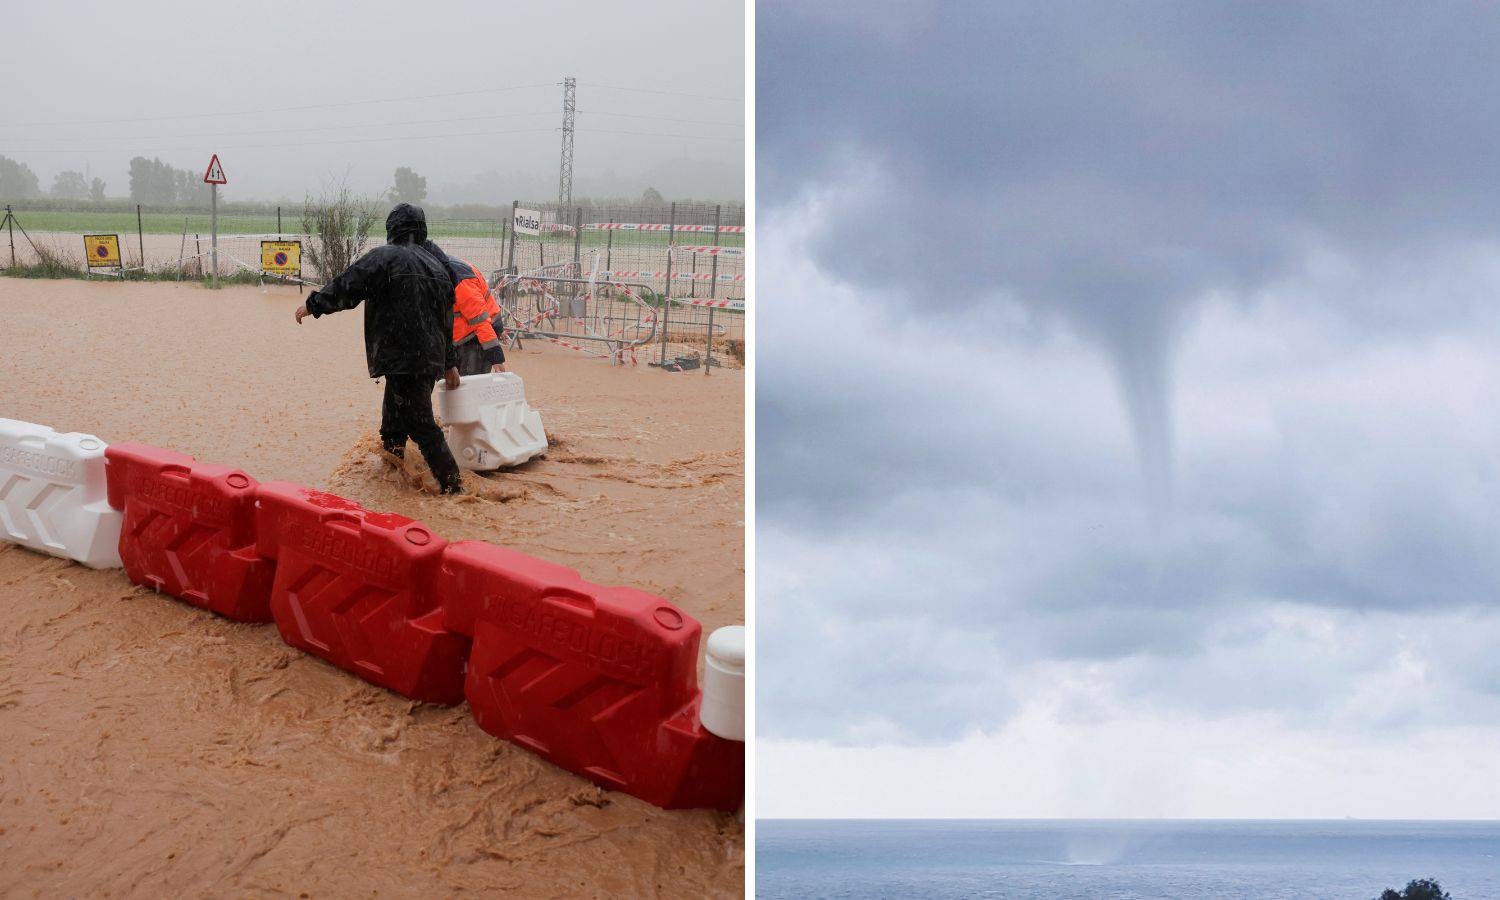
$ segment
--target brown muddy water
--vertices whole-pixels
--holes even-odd
[[[606,792],[476,728],[465,710],[412,703],[281,644],[274,627],[237,624],[133,586],[120,570],[96,571],[0,543],[0,896],[438,896],[509,891],[529,896],[736,896],[743,893],[744,833],[736,817],[706,811],[662,811],[626,795]],[[418,461],[396,470],[375,452],[381,386],[365,376],[358,311],[294,325],[295,288],[208,290],[190,285],[0,280],[0,416],[167,447],[238,467],[263,480],[284,479],[334,491],[369,507],[422,519],[450,540],[486,539],[575,568],[589,579],[663,593],[712,628],[743,622],[743,371],[675,374],[621,368],[553,346],[530,343],[511,360],[555,443],[546,458],[496,476],[465,475],[472,494],[454,500],[423,492],[428,476]]]

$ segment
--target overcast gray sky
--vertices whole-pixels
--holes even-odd
[[[12,4],[4,13],[5,89],[0,91],[0,153],[30,164],[46,190],[58,170],[86,168],[106,180],[109,196],[128,196],[128,158],[145,154],[200,172],[217,150],[230,179],[227,197],[298,200],[332,174],[345,175],[361,192],[384,190],[397,166],[408,165],[427,176],[432,200],[495,202],[556,197],[563,77],[578,78],[575,195],[638,196],[651,185],[670,198],[733,199],[743,198],[745,29],[743,3],[664,0],[524,4],[479,2],[180,3],[143,0],[129,4],[94,2]]]
[[[758,391],[757,419],[759,815],[768,816],[1235,816],[1492,817],[1500,815],[1500,401],[1500,89],[1500,18],[1487,6],[1378,3],[772,4],[757,7]]]

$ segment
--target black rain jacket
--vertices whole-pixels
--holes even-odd
[[[364,304],[364,334],[368,369],[371,378],[395,374],[425,375],[436,379],[458,362],[451,345],[451,319],[454,300],[454,283],[445,256],[439,260],[421,246],[427,239],[425,215],[420,207],[402,203],[392,209],[386,220],[387,244],[371,250],[307,299],[307,310],[316,317]]]
[[[470,277],[473,273],[465,271],[463,263],[446,254],[441,247],[428,238],[419,245],[447,268],[455,290],[460,282],[466,277]]]

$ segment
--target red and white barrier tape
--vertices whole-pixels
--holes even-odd
[[[585,272],[584,275],[592,275],[602,279],[618,280],[632,278],[642,278],[665,279],[668,274],[664,271],[622,270],[610,270],[612,271]],[[742,274],[720,274],[716,276],[711,273],[680,273],[672,273],[671,279],[675,280],[696,281],[716,281],[730,283],[743,283],[746,277]]]
[[[745,302],[741,300],[724,300],[681,298],[673,298],[672,302],[677,304],[704,307],[735,309],[742,310],[746,308]]]
[[[537,336],[541,339],[552,343],[590,355],[603,355],[583,346],[572,343],[558,338],[547,336]]]
[[[554,317],[559,310],[558,305],[554,303],[552,306],[537,313],[537,315],[527,322],[523,323],[518,327],[522,330],[529,330],[534,326],[538,324],[545,319],[550,317]]]
[[[706,255],[714,255],[730,257],[742,257],[745,253],[744,248],[710,245],[679,245],[672,248],[673,251]]]
[[[605,223],[587,223],[582,226],[584,230],[611,230],[657,232],[665,232],[669,230],[687,233],[713,233],[716,226],[706,225],[679,225],[673,226],[667,223],[624,223],[609,222]],[[745,226],[718,226],[719,233],[728,234],[745,234]]]
[[[541,336],[541,339],[584,354],[600,358],[607,358],[621,365],[625,365],[625,357],[628,352],[631,365],[638,366],[638,359],[635,345],[620,342],[620,346],[605,353],[557,338],[548,336]]]
[[[607,343],[617,345],[604,353],[554,336],[532,333],[532,337],[589,355],[608,359],[624,366],[627,353],[632,365],[638,365],[637,344],[624,340],[624,333],[631,328],[650,328],[654,331],[657,319],[657,311],[644,302],[624,283],[605,284],[641,304],[644,318],[634,323],[625,323],[602,339]],[[526,277],[527,273],[516,275],[501,275],[497,282],[497,288],[514,283],[520,290],[536,290],[542,293],[548,307],[524,323],[512,310],[510,314],[516,324],[510,333],[513,339],[521,333],[528,332],[544,319],[557,317],[561,309],[545,281]],[[584,319],[575,317],[575,322],[581,330],[588,330]],[[586,303],[593,296],[591,292],[581,294]],[[582,272],[584,276],[594,275],[594,272]],[[728,305],[727,301],[718,305]]]

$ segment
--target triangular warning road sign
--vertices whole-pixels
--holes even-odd
[[[227,182],[221,165],[216,153],[212,157],[204,176],[203,182],[213,184],[226,184]]]

